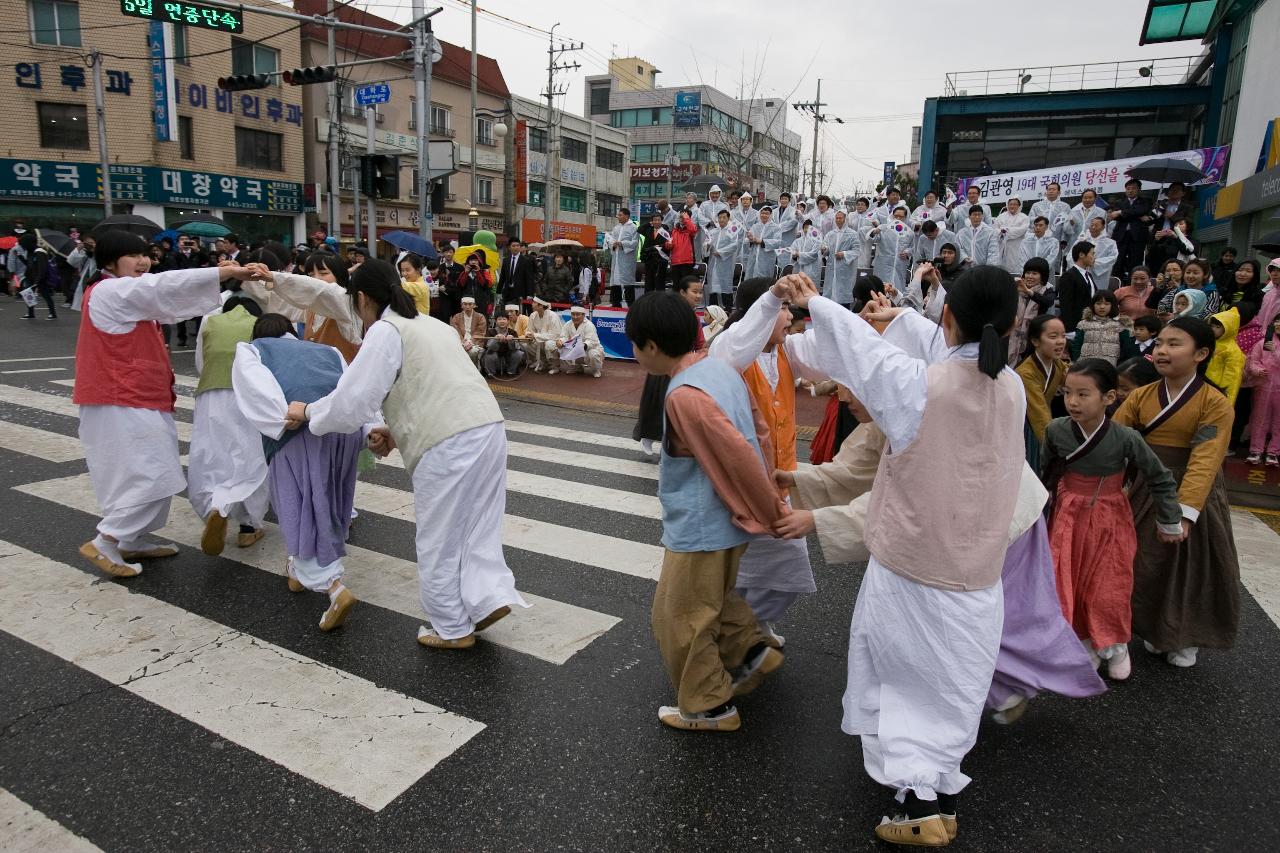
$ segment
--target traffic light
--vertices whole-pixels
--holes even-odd
[[[360,169],[361,191],[366,195],[373,198],[399,198],[399,161],[397,156],[375,154],[360,156]]]
[[[217,83],[218,88],[225,91],[240,91],[267,88],[271,83],[271,74],[251,74],[249,75],[237,75],[218,78]]]
[[[328,66],[318,66],[294,69],[283,72],[282,78],[287,84],[295,86],[331,82],[337,78],[337,66]]]
[[[445,185],[443,181],[432,181],[430,184],[430,209],[433,214],[444,214],[446,199]]]

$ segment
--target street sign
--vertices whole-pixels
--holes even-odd
[[[892,184],[893,175],[896,168],[896,163],[893,161],[884,161],[883,166],[883,180],[886,187]]]
[[[122,14],[130,16],[233,33],[242,33],[244,29],[242,11],[219,8],[196,2],[180,2],[176,0],[119,0]]]
[[[362,106],[370,106],[388,102],[390,98],[390,86],[386,83],[378,83],[358,87],[355,91],[357,103]]]

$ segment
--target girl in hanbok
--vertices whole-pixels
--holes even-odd
[[[994,223],[999,239],[1000,265],[1013,275],[1019,274],[1023,265],[1022,253],[1024,240],[1030,227],[1030,221],[1026,214],[1021,212],[1021,199],[1014,197],[1007,202],[1006,208],[996,219]]]
[[[1052,315],[1043,314],[1033,319],[1028,326],[1029,352],[1017,366],[1016,372],[1023,382],[1026,394],[1026,419],[1024,435],[1026,461],[1035,472],[1040,470],[1040,446],[1044,439],[1045,430],[1052,419],[1051,407],[1064,382],[1068,363],[1063,359],[1067,345],[1065,327],[1060,319]]]
[[[824,296],[833,301],[846,307],[851,304],[861,242],[860,237],[854,229],[848,227],[846,212],[838,209],[835,213],[835,228],[824,237],[822,251],[826,259],[827,277],[824,286]]]
[[[1137,541],[1131,510],[1123,488],[1130,465],[1143,474],[1152,499],[1159,537],[1165,542],[1179,542],[1183,537],[1177,491],[1173,477],[1135,430],[1112,422],[1106,414],[1116,397],[1118,374],[1109,362],[1090,357],[1071,365],[1064,384],[1068,417],[1054,419],[1047,428],[1042,454],[1048,485],[1056,491],[1049,532],[1061,608],[1097,667],[1105,659],[1110,678],[1124,681],[1132,673],[1128,647],[1131,636],[1131,598]]]
[[[707,271],[706,282],[709,295],[716,300],[716,304],[732,309],[734,296],[734,274],[742,242],[744,230],[740,225],[731,221],[729,211],[725,209],[717,213],[718,228],[710,230],[704,247],[707,259]]]
[[[1224,395],[1204,380],[1204,372],[1215,348],[1215,337],[1206,322],[1188,317],[1174,318],[1159,332],[1152,360],[1163,381],[1135,390],[1116,413],[1115,422],[1136,428],[1177,481],[1185,540],[1175,544],[1164,540],[1157,527],[1157,510],[1150,486],[1139,476],[1129,495],[1139,539],[1132,600],[1134,633],[1143,638],[1148,652],[1166,654],[1169,663],[1183,668],[1195,665],[1199,648],[1232,648],[1238,628],[1240,606],[1238,561],[1222,467],[1228,448],[1233,412]]]
[[[361,426],[349,433],[318,436],[307,429],[286,428],[290,400],[313,401],[331,392],[347,367],[341,355],[335,348],[294,338],[292,324],[280,314],[265,314],[254,323],[252,342],[238,344],[232,370],[236,401],[244,418],[260,433],[267,463],[272,503],[287,547],[286,574],[290,592],[325,592],[330,600],[318,623],[323,632],[341,626],[358,600],[343,584],[345,545],[353,508],[358,459],[369,427]]]

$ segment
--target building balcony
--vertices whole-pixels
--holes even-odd
[[[433,124],[430,125],[430,135],[443,136],[451,139],[456,137],[456,132],[450,127],[442,125]]]
[[[1052,66],[1030,67],[947,73],[944,85],[944,97],[956,97],[1013,94],[1027,94],[1185,84],[1200,62],[1200,56],[1185,56],[1153,59]]]

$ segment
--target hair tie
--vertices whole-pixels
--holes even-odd
[[[990,328],[994,330],[994,325],[989,322],[984,324],[983,328],[984,332],[987,328]]]

